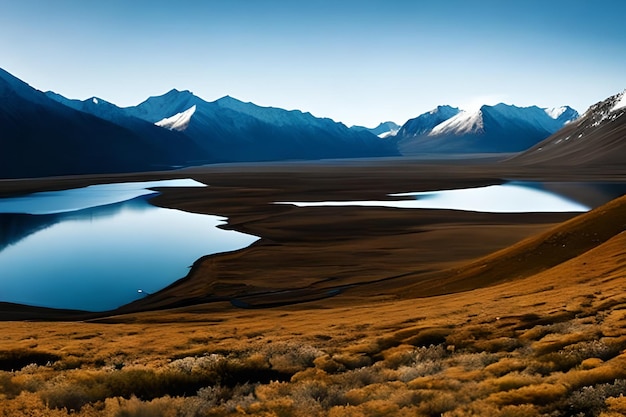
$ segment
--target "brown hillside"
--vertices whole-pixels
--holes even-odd
[[[623,233],[626,229],[626,195],[596,209],[576,217],[540,234],[528,238],[518,243],[457,268],[440,273],[429,279],[403,287],[401,293],[405,296],[416,297],[465,291],[502,282],[508,282],[529,277],[559,265],[569,260],[574,259],[598,247],[610,239]],[[622,249],[622,255],[626,254],[626,245]],[[410,275],[401,280],[411,281]]]

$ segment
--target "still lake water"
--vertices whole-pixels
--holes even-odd
[[[156,195],[149,187],[197,187],[206,185],[190,180],[167,180],[162,181],[99,185],[63,191],[37,193],[19,197],[0,199],[0,301],[5,301],[39,306],[99,311],[113,309],[141,297],[138,291],[155,292],[185,276],[194,261],[205,255],[244,248],[258,239],[254,236],[218,228],[227,219],[217,216],[196,214],[153,206],[147,200]]]
[[[390,194],[389,197],[403,197],[407,199],[398,200],[356,201],[291,202],[280,202],[276,204],[288,204],[300,207],[335,206],[367,206],[418,209],[447,209],[482,212],[501,213],[559,212],[587,212],[591,207],[550,191],[544,189],[541,183],[525,182],[509,182],[504,184],[472,188],[436,191]]]
[[[241,249],[259,239],[254,236],[218,228],[227,219],[217,216],[196,214],[153,206],[147,201],[158,194],[149,187],[202,187],[206,185],[188,179],[99,185],[62,191],[37,193],[18,197],[0,199],[0,301],[50,307],[102,311],[115,308],[141,297],[138,291],[155,292],[185,276],[193,262],[204,255]],[[511,182],[500,185],[456,190],[394,194],[395,201],[282,202],[299,206],[377,206],[416,209],[449,209],[494,212],[583,212],[623,194],[626,190],[625,184],[581,184]],[[575,200],[564,195],[578,195],[586,198]]]

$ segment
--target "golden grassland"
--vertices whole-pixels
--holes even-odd
[[[477,235],[489,238],[486,247],[468,250],[465,244],[450,244],[452,254],[429,264],[436,272],[424,274],[409,261],[388,267],[399,278],[355,287],[336,297],[264,309],[235,309],[227,301],[148,311],[120,311],[119,315],[67,322],[0,321],[0,416],[303,416],[626,416],[626,285],[626,196],[588,213],[555,223],[556,216],[539,221],[510,218],[495,229],[517,231],[507,238],[494,238],[491,232]],[[244,228],[262,230],[274,213],[256,209],[256,214],[225,199],[205,211],[220,211]],[[282,246],[287,266],[302,260],[301,244],[277,232],[273,246],[253,248],[263,270],[270,264],[264,257],[279,255]],[[192,277],[181,283],[183,289],[199,291],[209,278],[203,273],[227,265],[237,268],[237,254],[206,258]],[[465,231],[478,230],[485,220],[462,222],[452,215],[452,223]],[[404,212],[390,221],[395,232],[411,221]],[[174,285],[168,296],[178,300],[185,291]],[[364,243],[368,251],[382,243],[379,236]],[[404,243],[423,238],[422,232],[402,237]],[[252,267],[242,260],[240,274],[251,274]],[[320,234],[321,246],[306,242],[325,259],[320,247],[326,243]],[[311,272],[322,277],[330,268],[326,265]],[[287,281],[280,273],[282,263],[274,259],[275,274]],[[346,274],[343,281],[353,283],[359,280]],[[344,254],[339,259],[355,261],[356,257]],[[442,231],[428,222],[434,235]],[[388,210],[367,215],[388,216]],[[162,295],[156,303],[166,303],[168,298]],[[384,269],[376,258],[371,265]],[[361,255],[364,268],[371,262]],[[347,251],[356,247],[343,241]],[[393,261],[407,255],[402,250]],[[261,191],[250,189],[257,199]],[[311,225],[287,220],[287,224]],[[251,286],[261,279],[249,278]]]

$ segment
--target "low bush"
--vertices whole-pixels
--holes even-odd
[[[586,386],[569,394],[562,402],[560,408],[566,411],[568,415],[598,416],[606,407],[607,402],[610,397],[618,397],[626,392],[626,380],[618,380],[611,384],[600,384],[593,386]]]
[[[0,395],[3,395],[9,398],[13,398],[21,393],[22,389],[17,383],[16,385],[13,379],[12,374],[8,372],[0,371]]]
[[[500,406],[511,405],[520,405],[525,404],[544,405],[553,403],[566,394],[568,390],[564,385],[558,384],[540,383],[526,386],[508,391],[495,393],[488,397],[489,400]]]

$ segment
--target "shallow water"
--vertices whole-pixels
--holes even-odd
[[[99,185],[66,191],[39,193],[0,201],[0,229],[0,301],[4,301],[49,307],[101,311],[113,309],[143,296],[138,289],[150,293],[158,290],[185,276],[194,261],[204,255],[240,249],[253,243],[257,237],[216,227],[225,221],[223,217],[190,213],[178,210],[161,208],[149,204],[147,200],[157,194],[146,187],[181,186],[205,186],[192,180]]]
[[[363,201],[334,201],[312,202],[281,202],[277,204],[289,204],[301,207],[332,206],[370,206],[415,209],[448,209],[480,212],[503,213],[558,212],[587,212],[591,207],[550,191],[544,190],[540,183],[524,182],[509,182],[504,184],[472,188],[437,191],[390,194],[389,197],[403,197],[407,199],[395,200]]]

